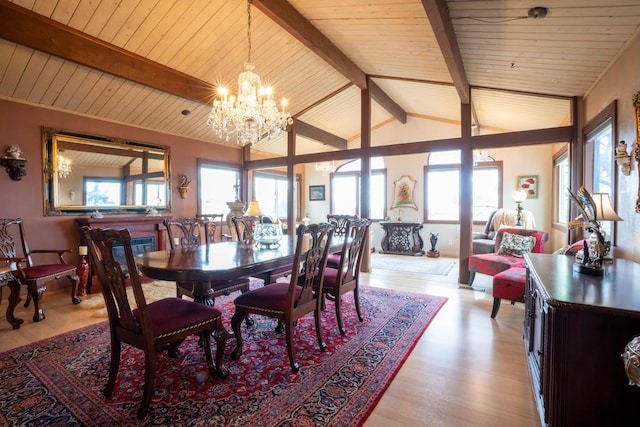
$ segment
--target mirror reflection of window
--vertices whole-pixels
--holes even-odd
[[[120,180],[95,179],[87,178],[84,186],[85,198],[84,202],[86,206],[112,206],[121,204],[122,196],[122,184]]]

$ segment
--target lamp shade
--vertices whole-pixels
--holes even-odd
[[[79,249],[78,254],[81,256],[86,256],[87,254],[87,250],[88,250],[87,246],[79,246]]]
[[[591,195],[594,202],[596,210],[596,221],[624,221],[618,215],[612,207],[609,194],[605,193],[595,193]]]
[[[251,200],[253,201],[250,201],[249,205],[246,211],[245,212],[245,216],[261,216],[263,215],[261,211],[258,202],[255,200]]]
[[[513,199],[516,203],[522,203],[526,200],[527,196],[527,192],[521,189],[519,190],[515,190],[512,195]]]

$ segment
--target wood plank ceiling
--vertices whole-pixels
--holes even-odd
[[[528,0],[296,0],[255,0],[252,9],[252,58],[258,74],[288,101],[288,108],[299,120],[351,142],[360,133],[360,78],[368,75],[406,114],[431,120],[460,122],[460,104],[465,78],[471,86],[471,101],[480,134],[568,125],[568,97],[585,95],[640,29],[640,3],[636,0],[557,0],[550,4],[547,17],[527,17],[530,8],[542,5]],[[0,97],[132,125],[219,144],[235,145],[216,137],[205,122],[217,84],[232,86],[247,59],[247,28],[246,3],[242,0],[213,1],[119,0],[15,0],[11,3],[35,15],[27,18],[30,27],[14,29],[5,12],[0,19],[0,55]],[[27,48],[27,38],[39,35],[39,19],[88,36],[108,48],[114,65],[126,63],[157,67],[151,79],[160,82],[164,70],[175,77],[161,89],[122,76],[119,69],[105,71],[109,64],[100,66],[100,49],[77,50],[73,61],[44,49]],[[371,125],[380,127],[393,118],[389,111],[374,102]],[[192,83],[191,96],[179,96],[170,86],[180,84],[180,72]],[[299,150],[301,154],[327,149],[304,138]],[[275,141],[267,151],[283,155],[282,141]],[[440,50],[448,27],[450,49]],[[295,34],[295,25],[310,25],[303,34]],[[8,11],[11,4],[6,0],[0,0],[1,10]],[[341,53],[325,57],[329,48],[337,48]],[[461,69],[455,70],[456,48]],[[66,46],[70,56],[73,46]]]

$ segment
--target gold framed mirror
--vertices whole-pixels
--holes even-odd
[[[171,211],[170,160],[170,149],[163,146],[122,139],[84,134],[75,132],[42,127],[44,210],[47,216],[70,214],[79,214],[97,211],[101,213],[138,213],[153,208],[158,211]]]

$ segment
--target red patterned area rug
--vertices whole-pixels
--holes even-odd
[[[276,334],[274,321],[255,316],[256,325],[248,329],[243,326],[244,353],[239,360],[231,360],[229,355],[235,344],[233,338],[228,341],[225,362],[231,371],[226,379],[210,378],[203,382],[204,355],[195,338],[187,339],[180,348],[181,352],[176,360],[162,354],[158,359],[155,390],[148,416],[142,423],[137,421],[136,414],[142,394],[144,364],[142,352],[125,345],[119,374],[113,396],[106,400],[101,394],[107,379],[110,350],[108,324],[103,322],[0,354],[0,425],[88,425],[93,426],[134,425],[299,426],[357,426],[362,425],[435,315],[446,302],[446,298],[406,293],[371,287],[361,287],[361,306],[366,320],[362,323],[357,322],[351,294],[344,297],[343,306],[347,335],[341,338],[336,326],[334,307],[329,302],[323,316],[323,333],[328,348],[324,353],[318,350],[312,315],[300,320],[293,336],[301,369],[297,375],[291,373],[283,334]],[[222,308],[227,326],[233,310],[232,296],[217,299],[216,305]]]

